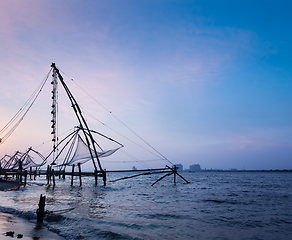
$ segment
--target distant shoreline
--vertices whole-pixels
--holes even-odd
[[[279,169],[274,170],[270,169],[272,170],[235,170],[237,169],[229,170],[212,169],[205,169],[194,171],[187,169],[179,172],[287,172],[292,173],[292,169],[287,170],[289,169],[277,170]]]

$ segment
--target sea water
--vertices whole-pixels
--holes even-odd
[[[40,194],[46,196],[46,210],[53,212],[46,219],[47,227],[68,239],[224,239],[292,239],[292,173],[288,172],[198,172],[194,173],[182,172],[181,174],[191,183],[187,184],[177,177],[177,184],[173,185],[173,176],[167,177],[153,186],[150,185],[162,175],[143,176],[111,183],[107,182],[107,186],[94,186],[94,177],[82,177],[82,188],[77,177],[74,181],[74,185],[70,186],[71,181],[69,177],[65,180],[56,179],[56,187],[47,186],[45,178],[39,178],[35,181],[30,181],[27,186],[17,191],[0,192],[0,210],[31,219],[35,223]],[[126,175],[121,173],[112,173],[107,176],[110,181]]]

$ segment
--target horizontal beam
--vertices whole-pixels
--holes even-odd
[[[136,172],[148,172],[163,171],[168,170],[165,168],[160,168],[156,169],[150,169],[132,170],[118,170],[104,171],[107,173],[119,173]],[[16,171],[6,170],[2,170],[1,172],[0,170],[0,175],[16,175],[14,174],[23,175],[30,174],[30,172],[28,171]],[[80,174],[79,172],[74,172],[72,175],[72,172],[66,172],[58,171],[54,171],[54,175],[56,176],[63,175],[70,175],[79,176]],[[92,172],[81,172],[82,177],[83,176],[95,176],[96,174],[96,173]],[[45,170],[41,171],[39,171],[35,174],[40,175],[45,175],[52,174],[52,172],[49,172],[49,173]],[[102,171],[97,171],[97,175],[102,173]],[[34,172],[34,170],[32,173],[33,176]]]

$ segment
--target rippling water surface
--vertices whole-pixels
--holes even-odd
[[[46,195],[46,209],[55,213],[47,216],[48,227],[69,239],[288,239],[292,239],[292,173],[276,172],[209,172],[187,173],[183,172],[182,175],[192,183],[186,184],[178,179],[178,183],[173,185],[173,177],[167,177],[152,187],[151,184],[158,179],[159,175],[144,176],[112,183],[108,183],[107,187],[99,186],[95,187],[93,178],[83,178],[83,186],[79,187],[78,178],[74,182],[75,186],[71,187],[69,178],[65,180],[56,180],[56,187],[45,185],[46,179],[39,179],[29,182],[28,186],[17,191],[0,192],[0,210],[28,217],[35,221],[35,212],[37,208],[40,194]],[[112,180],[124,176],[123,174],[109,174],[107,179]]]

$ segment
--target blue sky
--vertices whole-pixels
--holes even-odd
[[[0,0],[0,85],[0,127],[6,123],[28,98],[49,71],[51,62],[56,62],[57,66],[69,76],[67,80],[78,101],[86,110],[111,127],[127,135],[126,130],[109,114],[73,84],[71,78],[97,100],[174,163],[181,163],[186,168],[197,162],[202,168],[275,169],[292,169],[292,48],[292,1],[257,0],[251,1],[92,1],[62,0],[57,1],[15,0]],[[47,94],[43,94],[16,132],[0,148],[0,156],[18,150],[22,151],[50,139],[49,129],[50,119],[50,85]],[[111,136],[125,144],[125,149],[138,155],[141,160],[149,158],[120,136],[105,129],[88,117],[89,122],[96,130],[105,131]],[[70,106],[59,106],[63,115],[59,131],[71,129],[76,123],[75,117],[70,115]],[[145,167],[133,162],[108,166],[108,168],[131,168],[134,164],[139,168]],[[164,162],[147,162],[154,167],[165,166]],[[128,161],[122,156],[117,156],[117,160]]]

